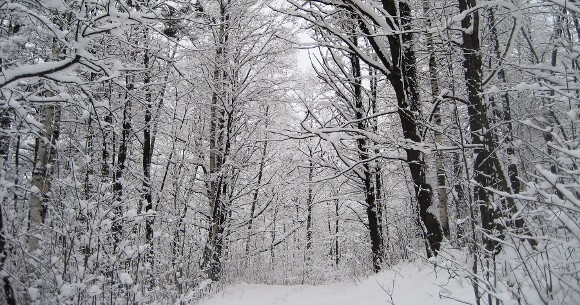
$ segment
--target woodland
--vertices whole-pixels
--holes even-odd
[[[580,297],[580,135],[575,135],[580,118],[580,1],[565,0],[0,0],[0,293],[0,304],[194,304],[230,283],[319,284],[366,277],[406,261],[417,259],[472,287],[472,301],[454,300],[468,304],[578,304]]]

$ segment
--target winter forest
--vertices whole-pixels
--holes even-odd
[[[580,304],[580,33],[580,1],[565,0],[0,0],[0,304],[196,304],[231,284],[312,285],[364,279],[411,260],[468,290],[468,296],[442,295],[447,304]],[[385,288],[383,304],[398,304]]]

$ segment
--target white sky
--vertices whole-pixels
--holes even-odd
[[[299,70],[305,72],[312,71],[312,69],[309,57],[309,53],[315,50],[306,48],[311,44],[315,42],[306,32],[302,32],[298,34],[298,39],[301,44],[304,44],[304,48],[297,51],[297,66]]]

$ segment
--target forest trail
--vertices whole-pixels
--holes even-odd
[[[447,272],[439,270],[435,271],[432,266],[418,263],[402,263],[378,274],[359,281],[349,281],[320,285],[297,285],[293,286],[254,284],[238,284],[227,286],[224,290],[201,301],[199,305],[356,305],[383,305],[387,304],[402,305],[441,305],[462,304],[458,300],[470,302],[473,298],[473,290],[467,281],[459,282],[458,278],[450,278]]]

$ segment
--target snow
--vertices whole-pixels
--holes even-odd
[[[38,63],[34,64],[22,65],[16,68],[3,71],[4,76],[0,77],[0,86],[2,87],[12,82],[25,76],[28,77],[32,76],[36,76],[48,74],[53,76],[57,76],[59,74],[54,72],[60,71],[74,64],[79,58],[71,58],[60,61]]]
[[[460,304],[456,299],[469,303],[473,302],[473,290],[467,281],[460,282],[459,278],[450,278],[448,273],[440,269],[434,270],[433,266],[415,262],[410,263],[403,263],[358,282],[348,281],[322,285],[299,285],[293,286],[254,284],[238,284],[227,286],[224,290],[201,301],[199,305],[340,305],[363,304],[367,305],[390,304],[404,305],[421,304],[439,305],[450,304]]]
[[[580,7],[576,6],[573,2],[575,1],[557,0],[550,0],[550,2],[554,3],[569,10],[573,11],[576,13],[580,13]]]
[[[32,301],[37,300],[40,296],[39,290],[37,288],[33,287],[29,287],[27,290],[29,296]]]
[[[86,292],[89,296],[93,297],[101,294],[102,292],[98,285],[93,285],[87,289]]]
[[[128,210],[125,214],[125,216],[129,221],[134,220],[134,219],[137,215],[138,214],[136,209],[132,209]]]
[[[67,284],[63,284],[60,289],[61,295],[62,297],[67,298],[75,294],[74,293],[73,287]]]
[[[133,284],[133,281],[131,277],[128,273],[120,273],[119,275],[119,279],[122,284],[130,285]]]

